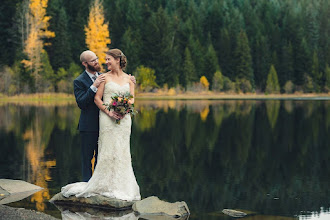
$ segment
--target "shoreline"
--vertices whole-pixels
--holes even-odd
[[[242,94],[236,94],[220,93],[207,92],[203,93],[189,93],[170,95],[163,93],[137,93],[135,99],[138,100],[330,100],[330,93],[305,93],[283,94],[263,94],[265,93],[258,94],[254,93]],[[0,95],[0,102],[14,103],[21,102],[39,102],[62,103],[71,102],[75,103],[75,99],[73,94],[55,93],[39,93],[37,94],[24,94],[13,96],[8,96]]]

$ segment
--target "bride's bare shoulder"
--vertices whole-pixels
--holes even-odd
[[[126,80],[130,80],[130,76],[126,73],[124,71],[124,79]]]

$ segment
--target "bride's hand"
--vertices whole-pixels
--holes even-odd
[[[109,111],[108,110],[107,115],[112,118],[117,120],[118,119],[122,119],[123,117],[119,114],[113,111]]]

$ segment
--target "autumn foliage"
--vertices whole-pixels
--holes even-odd
[[[92,5],[90,10],[87,27],[85,25],[86,43],[87,47],[96,54],[99,58],[100,63],[104,63],[105,61],[105,53],[108,49],[107,45],[111,43],[111,41],[109,37],[110,36],[108,26],[108,22],[105,22],[104,13],[104,9],[101,1],[99,0],[95,0]]]
[[[41,70],[41,53],[42,55],[44,44],[42,39],[47,38],[55,37],[55,33],[48,30],[50,16],[46,16],[46,12],[48,0],[31,0],[29,4],[29,8],[28,12],[26,16],[28,19],[28,27],[27,34],[28,36],[25,42],[25,46],[24,51],[27,55],[28,59],[22,61],[25,67],[31,70],[36,81],[39,77],[40,79],[39,73]]]

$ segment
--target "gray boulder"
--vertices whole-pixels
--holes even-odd
[[[100,208],[112,210],[127,210],[131,209],[135,201],[125,201],[117,199],[109,198],[101,195],[93,196],[86,198],[79,197],[79,198],[75,196],[65,197],[60,193],[59,193],[55,195],[48,201],[55,204],[58,206],[83,206],[95,208]]]
[[[238,218],[240,217],[244,217],[248,214],[246,213],[244,213],[244,212],[231,209],[223,209],[222,211],[223,213],[232,217]]]
[[[174,219],[172,218],[181,219],[185,219],[189,216],[190,212],[188,207],[186,203],[182,201],[183,202],[179,202],[171,203],[160,200],[157,196],[152,196],[147,198],[140,201],[137,201],[132,207],[135,212],[139,214],[139,216],[145,219]]]
[[[29,183],[21,180],[1,179],[0,180],[0,204],[6,204],[18,201],[23,199],[33,194],[38,191],[42,190],[44,188]]]

